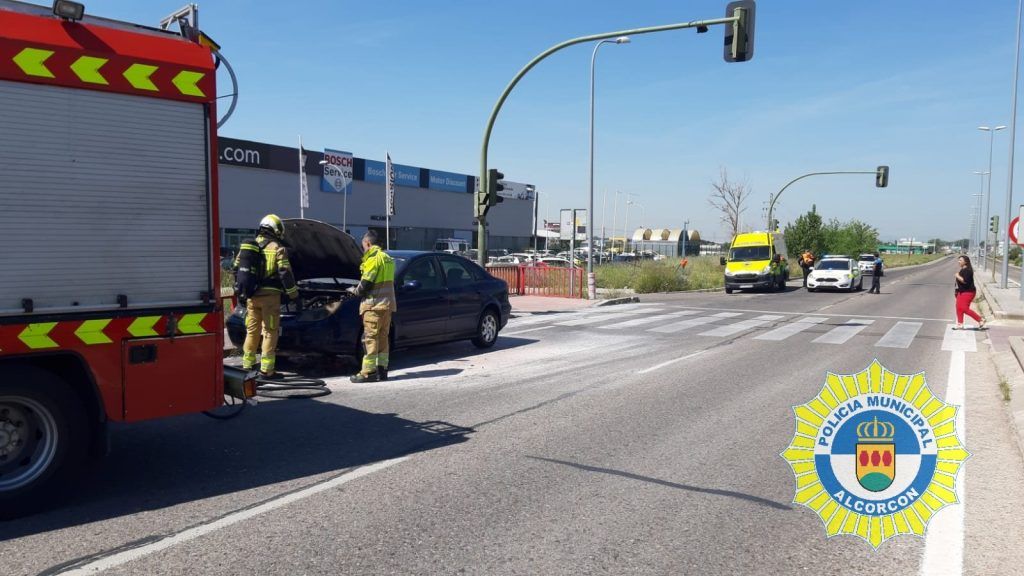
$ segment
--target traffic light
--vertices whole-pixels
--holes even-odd
[[[754,27],[755,5],[754,0],[737,0],[727,4],[726,17],[738,17],[738,20],[734,21],[731,26],[724,26],[725,33],[724,40],[724,58],[726,62],[744,62],[752,59],[754,47]]]
[[[999,229],[999,215],[994,215],[990,217],[990,224],[989,231],[993,233],[998,233]]]
[[[500,196],[498,192],[503,191],[504,187],[499,181],[504,179],[504,174],[495,169],[489,169],[487,182],[488,186],[486,202],[488,207],[491,207],[504,201],[504,197]]]
[[[879,166],[876,171],[876,187],[880,188],[884,188],[888,186],[889,172],[889,166]]]

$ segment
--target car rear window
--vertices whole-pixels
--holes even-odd
[[[825,270],[848,270],[850,267],[848,261],[834,260],[825,260],[820,262],[816,269]]]

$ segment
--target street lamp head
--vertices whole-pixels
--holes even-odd
[[[979,175],[986,175],[990,174],[990,172],[986,171],[973,171],[974,174]]]
[[[622,36],[615,38],[614,42],[617,44],[627,44],[631,42],[631,39],[627,36]]]
[[[1005,124],[999,126],[994,127],[984,126],[979,126],[978,129],[984,131],[998,131],[1006,128]]]

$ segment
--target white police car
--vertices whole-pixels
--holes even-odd
[[[813,292],[819,289],[830,289],[852,291],[863,289],[863,276],[855,260],[847,256],[827,255],[816,263],[807,280],[807,291]]]
[[[861,273],[867,275],[872,275],[874,270],[874,264],[877,257],[873,254],[861,254],[858,259],[858,266]]]

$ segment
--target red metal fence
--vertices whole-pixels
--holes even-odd
[[[552,267],[514,266],[488,266],[487,270],[494,276],[503,280],[508,284],[510,295],[528,295],[575,298],[586,298],[586,292],[584,268],[564,268]]]

